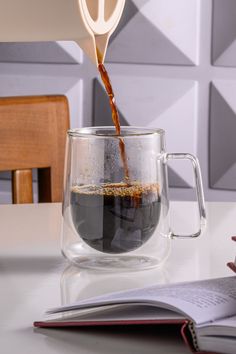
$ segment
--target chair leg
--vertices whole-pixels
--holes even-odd
[[[23,170],[18,170],[12,171],[12,201],[14,204],[33,203],[33,196],[32,175],[32,170],[30,169],[27,169]]]

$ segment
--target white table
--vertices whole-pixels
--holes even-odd
[[[236,233],[236,203],[207,203],[208,225],[204,235],[200,238],[192,240],[174,240],[171,255],[162,268],[138,273],[109,274],[101,274],[90,271],[82,270],[69,266],[60,254],[60,234],[61,204],[15,205],[0,206],[0,238],[1,242],[0,255],[0,352],[4,354],[21,353],[27,354],[68,353],[128,354],[171,353],[189,353],[188,349],[184,346],[180,337],[169,328],[164,330],[141,331],[137,329],[124,330],[120,329],[95,329],[65,330],[33,329],[32,322],[41,318],[44,311],[48,308],[109,291],[125,289],[155,283],[167,283],[188,280],[195,280],[204,278],[231,275],[230,271],[226,266],[227,261],[235,259],[236,249],[229,237]],[[192,220],[196,207],[195,203],[187,202],[173,202],[174,226],[176,231],[194,231],[195,224]]]

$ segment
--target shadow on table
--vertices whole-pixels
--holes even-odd
[[[151,325],[137,325],[139,326],[105,327],[90,327],[75,329],[46,329],[40,328],[34,329],[34,332],[38,334],[44,335],[47,345],[51,347],[59,353],[63,352],[78,353],[90,353],[103,354],[107,353],[118,354],[129,354],[133,353],[138,354],[161,353],[165,352],[179,354],[189,353],[188,349],[184,347],[183,341],[180,334],[180,327],[176,325],[155,326]]]
[[[22,256],[11,256],[7,257],[0,257],[0,273],[42,273],[52,271],[55,267],[57,271],[60,266],[62,270],[65,266],[66,262],[62,256],[26,256],[28,257]]]

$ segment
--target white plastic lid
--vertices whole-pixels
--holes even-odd
[[[111,32],[117,25],[119,21],[125,4],[125,0],[81,0],[81,5],[85,21],[95,35],[102,35],[106,33]]]

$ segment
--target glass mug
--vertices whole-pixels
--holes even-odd
[[[165,132],[160,129],[151,129],[132,127],[122,127],[121,134],[118,138],[114,127],[92,127],[68,130],[67,138],[64,185],[62,237],[62,253],[70,262],[81,267],[109,270],[136,270],[154,267],[161,264],[169,255],[171,238],[193,238],[199,236],[206,217],[200,167],[197,159],[192,154],[176,153],[165,153]],[[169,219],[169,205],[167,164],[169,159],[187,159],[192,162],[196,184],[196,188],[200,221],[199,229],[195,234],[187,235],[177,235],[172,232]],[[123,143],[125,157],[121,158],[121,143]],[[128,168],[128,178],[126,173]],[[127,164],[126,169],[124,160]]]

